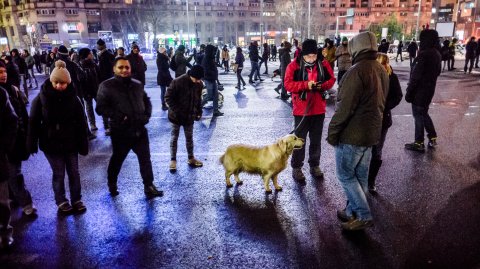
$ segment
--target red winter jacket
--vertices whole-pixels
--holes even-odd
[[[308,81],[310,80],[317,81],[317,76],[318,74],[317,69],[318,65],[314,65],[313,69],[307,68],[305,70],[308,74],[308,80],[295,80],[294,78],[296,71],[300,73],[300,67],[297,58],[287,66],[284,82],[285,87],[288,92],[292,93],[293,115],[296,116],[303,116],[308,102],[313,102],[310,106],[309,110],[306,115],[314,115],[325,114],[326,110],[326,102],[322,97],[320,92],[313,92],[308,89]],[[328,61],[324,60],[320,63],[326,72],[325,76],[330,78],[323,82],[321,86],[322,91],[331,89],[336,81],[333,71]],[[307,100],[300,100],[300,94],[304,91],[308,91],[307,96]]]

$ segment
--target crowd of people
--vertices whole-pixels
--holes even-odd
[[[137,156],[145,194],[149,197],[163,196],[163,192],[154,186],[148,131],[146,127],[152,114],[152,105],[145,89],[147,65],[140,54],[139,46],[133,43],[128,56],[122,47],[113,52],[107,49],[104,40],[98,39],[96,52],[85,47],[74,53],[63,46],[35,58],[25,51],[22,56],[14,49],[0,60],[0,246],[7,247],[13,242],[12,229],[9,224],[10,214],[9,199],[16,200],[26,216],[36,215],[36,210],[22,174],[22,162],[40,150],[45,154],[52,171],[52,187],[58,212],[66,215],[86,212],[86,206],[83,202],[78,156],[89,154],[88,139],[95,139],[96,124],[95,112],[102,117],[105,135],[110,136],[113,150],[107,169],[107,187],[112,196],[119,195],[118,178],[123,162],[131,149]],[[295,48],[287,41],[282,43],[278,52],[280,63],[279,73],[282,81],[276,89],[282,99],[291,98],[295,135],[303,139],[309,139],[309,166],[311,175],[318,180],[324,176],[320,166],[322,132],[329,93],[337,80],[338,86],[336,109],[328,128],[327,140],[335,149],[337,175],[347,198],[346,208],[336,212],[344,230],[362,230],[372,225],[373,220],[366,197],[367,192],[376,193],[376,177],[382,164],[382,150],[388,129],[392,124],[391,110],[399,104],[403,96],[399,81],[384,50],[388,46],[385,39],[377,48],[376,36],[370,32],[363,32],[350,39],[327,40],[322,48],[315,40],[293,41]],[[225,46],[221,49],[207,43],[190,55],[182,44],[176,50],[159,47],[157,58],[157,84],[161,87],[161,110],[168,110],[168,119],[171,123],[170,160],[169,171],[175,174],[177,167],[177,146],[181,126],[184,130],[188,157],[187,164],[195,169],[204,165],[195,157],[193,141],[193,124],[202,118],[204,104],[213,100],[213,117],[225,115],[219,109],[219,67],[229,74],[231,68],[236,70],[238,91],[247,86],[241,75],[246,60],[241,47],[237,47],[234,62],[231,66],[229,49]],[[437,135],[428,110],[435,91],[436,81],[441,72],[442,51],[439,47],[438,32],[426,28],[420,35],[420,46],[411,50],[412,68],[405,98],[411,104],[415,123],[415,141],[405,145],[406,150],[425,152],[424,138],[426,129],[429,147],[437,146]],[[249,46],[248,57],[251,63],[250,84],[261,82],[260,67],[265,66],[264,74],[268,74],[268,62],[277,60],[276,46],[264,45],[260,55],[258,42],[254,41]],[[37,83],[32,68],[32,63],[38,72],[46,72],[49,77],[40,87],[40,92],[33,100],[28,114],[28,87],[26,81]],[[307,180],[302,170],[306,148],[294,150],[291,161],[293,180],[300,182]],[[471,70],[478,48],[473,37],[467,45],[467,62]],[[69,179],[70,199],[65,192],[65,171]],[[333,74],[338,61],[338,75]],[[208,92],[202,99],[204,86]]]

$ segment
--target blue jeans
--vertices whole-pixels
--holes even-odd
[[[344,190],[347,197],[347,203],[346,212],[349,217],[355,214],[356,218],[362,220],[372,220],[372,217],[365,193],[368,191],[368,174],[371,157],[371,147],[358,146],[347,144],[339,144],[335,149],[337,176]]]
[[[427,132],[427,136],[429,139],[432,138],[436,138],[437,136],[433,122],[428,113],[428,107],[419,106],[412,104],[412,113],[414,118],[415,124],[415,142],[419,142],[423,143],[424,141],[424,130],[428,131]]]
[[[213,107],[214,111],[218,111],[218,86],[216,81],[214,80],[212,81],[208,80],[204,80],[206,88],[207,88],[207,95],[203,103],[205,103],[208,101],[212,100],[213,102]]]
[[[65,195],[65,184],[64,186],[65,170],[68,174],[69,182],[70,196],[72,204],[76,202],[81,200],[81,187],[79,170],[78,161],[78,153],[68,153],[58,154],[44,153],[51,167],[53,175],[52,176],[52,182],[55,199],[57,205],[61,204],[68,201]]]
[[[259,66],[258,62],[255,62],[251,61],[251,73],[250,71],[249,78],[251,82],[253,76],[255,76],[255,79],[260,79],[259,70]]]
[[[161,92],[161,98],[162,106],[165,106],[166,104],[165,99],[165,95],[167,86],[162,86],[162,85],[160,86]]]

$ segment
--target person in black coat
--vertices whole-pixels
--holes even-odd
[[[263,50],[261,60],[259,64],[259,71],[261,67],[264,62],[265,68],[265,72],[262,74],[268,74],[268,68],[267,64],[270,53],[270,49],[267,43],[264,43],[263,46]]]
[[[415,64],[412,69],[408,85],[406,91],[405,99],[408,103],[412,103],[412,110],[415,123],[415,141],[404,145],[406,149],[421,152],[425,152],[424,139],[424,130],[426,130],[429,141],[428,146],[432,148],[437,145],[437,134],[433,122],[428,113],[429,106],[434,95],[437,79],[441,72],[441,56],[437,48],[438,44],[438,31],[427,29],[420,33],[420,49]]]
[[[396,62],[398,62],[398,57],[399,55],[401,60],[403,63],[403,55],[402,57],[403,48],[404,46],[402,41],[400,41],[397,47],[397,49]]]
[[[478,64],[479,63],[480,55],[480,37],[478,38],[477,39],[477,46],[476,53],[475,68],[480,68]]]
[[[202,61],[202,65],[204,72],[204,79],[205,85],[207,89],[207,95],[202,102],[202,106],[206,104],[208,101],[213,100],[213,117],[219,116],[223,116],[223,113],[219,110],[218,99],[218,86],[217,82],[218,78],[218,70],[215,61],[215,55],[217,48],[210,44],[206,46],[205,55]]]
[[[264,80],[260,78],[259,70],[259,66],[258,62],[260,58],[259,56],[258,45],[257,41],[253,41],[249,47],[249,56],[251,63],[251,71],[249,75],[249,83],[252,84],[255,82],[251,79],[255,76],[255,80],[259,80],[262,81]]]
[[[468,65],[470,62],[470,67],[468,68],[469,72],[470,73],[471,73],[474,65],[477,49],[477,44],[474,36],[472,36],[469,41],[466,45],[465,64],[464,68],[464,72],[466,75]]]
[[[418,49],[418,45],[415,39],[413,39],[409,44],[407,48],[407,50],[409,54],[410,64],[411,67],[413,63],[413,62],[416,57]]]
[[[10,225],[10,217],[11,215],[9,197],[8,181],[9,177],[8,160],[7,154],[11,152],[16,137],[18,118],[11,104],[10,103],[8,94],[4,88],[0,87],[0,250],[9,248],[13,243],[13,229]]]
[[[388,130],[392,125],[392,119],[391,110],[397,106],[401,101],[403,96],[402,91],[399,80],[397,76],[393,71],[389,63],[389,58],[387,54],[381,53],[377,53],[377,61],[383,65],[389,76],[389,88],[388,93],[386,98],[385,107],[383,112],[383,116],[381,134],[378,144],[372,147],[372,156],[370,164],[368,180],[368,185],[369,191],[373,193],[376,192],[376,188],[375,184],[377,175],[380,168],[382,164],[382,151]]]
[[[172,80],[172,78],[169,69],[169,58],[167,54],[167,52],[165,48],[161,47],[158,52],[157,55],[156,63],[158,71],[157,76],[157,83],[160,87],[161,91],[162,110],[167,110],[168,108],[165,101],[165,97],[166,89],[170,84]]]
[[[390,43],[385,39],[383,39],[382,38],[381,43],[378,47],[378,52],[387,54],[389,49]]]
[[[139,52],[140,52],[139,47],[137,44],[132,45],[132,49],[131,53],[127,56],[126,57],[130,63],[131,66],[132,78],[139,80],[144,86],[145,84],[145,73],[147,69],[147,66],[145,62]]]
[[[181,126],[183,126],[186,140],[186,144],[188,156],[188,164],[192,167],[199,167],[203,166],[203,163],[194,157],[193,136],[193,127],[194,121],[200,120],[202,116],[201,98],[201,94],[203,87],[202,79],[204,75],[204,71],[202,67],[198,65],[195,65],[185,74],[173,80],[167,90],[165,98],[169,107],[168,118],[172,125],[170,149],[171,154],[170,171],[175,173],[176,169],[176,159],[178,138]]]
[[[5,55],[6,56],[2,56],[2,59],[6,65],[7,74],[8,80],[10,84],[16,86],[17,88],[21,88],[20,87],[21,80],[19,72],[18,67],[12,60],[11,56]]]
[[[99,84],[99,78],[100,70],[98,66],[94,61],[94,57],[92,51],[88,48],[83,48],[79,50],[79,64],[83,70],[85,74],[85,78],[80,82],[83,89],[85,104],[87,115],[90,125],[91,131],[97,131],[98,129],[96,125],[95,113],[94,112],[93,100],[96,100]],[[107,121],[109,120],[103,117],[103,121]]]
[[[27,141],[27,147],[30,153],[37,153],[38,148],[43,151],[51,167],[53,174],[52,178],[55,200],[59,213],[68,214],[75,212],[81,213],[85,212],[86,208],[82,201],[80,175],[78,161],[78,155],[88,155],[87,124],[83,106],[76,94],[72,84],[72,80],[63,60],[57,60],[49,79],[44,82],[39,93],[32,103]],[[71,205],[65,195],[65,188],[64,184],[65,170],[68,174]]]
[[[29,216],[36,213],[36,208],[34,207],[30,193],[25,185],[24,176],[22,173],[22,161],[28,160],[29,154],[26,147],[26,142],[29,116],[26,107],[25,100],[26,98],[18,88],[10,84],[8,81],[6,66],[0,60],[0,87],[6,90],[9,96],[9,100],[18,118],[17,133],[13,150],[8,155],[8,165],[10,177],[8,181],[9,187],[13,196],[11,199],[17,201],[22,208],[25,215]]]
[[[125,57],[117,57],[114,62],[114,77],[105,81],[100,84],[97,96],[97,101],[96,112],[100,115],[108,117],[110,121],[111,133],[111,139],[113,152],[109,163],[107,172],[108,176],[108,186],[110,194],[114,196],[119,194],[117,186],[118,176],[124,161],[131,149],[137,156],[144,187],[144,193],[149,197],[158,196],[162,196],[163,192],[157,189],[153,183],[154,177],[152,168],[148,132],[145,126],[149,121],[152,111],[152,105],[148,96],[144,90],[144,85],[136,79],[132,79],[130,63]]]

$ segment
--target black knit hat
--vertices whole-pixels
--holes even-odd
[[[69,53],[67,48],[63,45],[62,45],[60,46],[59,47],[57,53],[63,55],[67,55],[67,57]]]
[[[198,65],[194,65],[187,73],[188,75],[197,79],[202,79],[204,76],[204,70],[202,66]]]
[[[302,44],[302,55],[315,54],[317,54],[318,49],[317,47],[317,43],[315,40],[311,39],[306,39]]]
[[[81,60],[86,59],[91,52],[92,51],[88,48],[84,48],[80,49],[78,53],[79,55],[79,57]]]
[[[105,46],[106,44],[104,40],[100,39],[98,39],[97,44],[97,45],[101,46]]]
[[[0,60],[0,68],[5,68],[6,70],[6,65],[4,61],[2,60]]]

